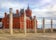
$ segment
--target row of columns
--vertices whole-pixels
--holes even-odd
[[[9,11],[10,14],[9,19],[9,25],[10,33],[12,36],[13,32],[13,17],[12,8],[10,8]],[[26,36],[26,13],[24,13],[24,32]]]
[[[9,25],[10,33],[12,36],[13,32],[13,16],[12,9],[11,7],[9,11],[10,15],[9,20]],[[26,13],[24,13],[24,30],[25,36],[27,32],[26,27]],[[35,16],[34,22],[34,26],[35,34],[37,31],[37,26],[36,22],[36,18]],[[43,18],[43,31],[45,34],[45,18]],[[53,32],[52,23],[52,18],[51,21],[51,32]]]
[[[12,8],[10,8],[9,11],[10,14],[9,19],[9,24],[10,34],[13,35],[13,15]],[[25,36],[27,32],[25,31],[27,31],[26,28],[26,13],[24,13],[24,30]],[[36,29],[36,18],[35,16],[34,24],[35,30],[35,34],[37,30]]]
[[[43,18],[43,31],[45,34],[45,18]],[[53,20],[51,18],[51,32],[53,32]]]

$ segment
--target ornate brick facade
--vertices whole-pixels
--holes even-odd
[[[24,27],[24,13],[26,13],[26,24],[27,22],[26,27],[29,28],[33,29],[34,27],[34,18],[32,18],[32,9],[31,11],[28,5],[28,8],[26,10],[22,9],[19,11],[20,10],[16,10],[16,13],[13,13],[13,28],[17,28],[21,29],[19,28],[23,29]],[[3,19],[2,18],[3,28],[9,28],[9,13],[8,15],[5,11],[5,15]],[[36,24],[37,24],[37,23],[36,22]]]

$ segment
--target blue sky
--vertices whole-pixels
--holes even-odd
[[[26,9],[29,3],[30,8],[32,11],[33,16],[36,15],[38,17],[56,17],[56,0],[0,0],[0,14],[1,16],[0,17],[3,17],[4,16],[4,12],[8,12],[9,14],[9,9],[10,7],[13,8],[14,13],[16,9],[20,9],[19,10],[23,8]],[[51,12],[52,12],[52,13],[51,14]]]
[[[26,9],[29,3],[29,6],[32,11],[32,16],[35,16],[33,15],[37,16],[37,20],[39,16],[40,17],[50,17],[46,19],[48,20],[47,23],[49,23],[49,19],[52,18],[54,19],[54,23],[56,23],[56,0],[0,0],[0,18],[3,17],[4,17],[4,12],[10,13],[9,12],[9,8],[13,8],[13,12],[15,12],[16,9],[20,9],[19,10],[23,8]],[[42,23],[40,22],[39,22],[40,24]]]

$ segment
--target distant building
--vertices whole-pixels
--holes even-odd
[[[0,18],[0,28],[2,28],[2,18]]]
[[[26,10],[22,9],[19,11],[19,10],[16,10],[16,13],[13,13],[13,28],[19,28],[20,29],[20,28],[23,29],[24,28],[24,13],[26,13],[26,16],[27,16],[26,22],[27,23],[26,26],[27,28],[31,28],[32,29],[34,28],[34,19],[36,17],[32,18],[32,10],[30,10],[29,5]],[[8,14],[5,12],[5,15],[4,18],[2,19],[3,28],[9,28],[9,14]],[[36,22],[37,22],[37,21]],[[37,23],[36,23],[37,24]]]

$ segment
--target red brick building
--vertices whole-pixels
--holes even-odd
[[[16,10],[16,13],[13,13],[13,28],[20,28],[23,29],[24,28],[24,13],[26,13],[26,22],[27,24],[26,25],[27,28],[30,28],[33,29],[34,28],[34,19],[36,17],[32,18],[32,10],[29,8],[29,5],[26,10],[22,9],[19,11],[19,10]],[[5,14],[4,18],[2,19],[2,23],[3,23],[3,28],[9,28],[9,14],[8,14],[6,12],[4,13]],[[36,22],[38,22],[36,21]],[[25,12],[24,11],[25,11]],[[37,23],[36,24],[37,24]]]

